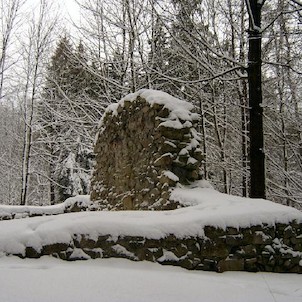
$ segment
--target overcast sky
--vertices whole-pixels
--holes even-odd
[[[67,19],[70,16],[75,19],[79,17],[79,9],[77,3],[73,0],[53,0],[53,1],[58,3],[62,11],[62,14],[66,15]]]
[[[67,18],[67,19],[71,17],[76,19],[77,18],[79,17],[79,9],[77,3],[74,1],[76,0],[47,0],[47,4],[52,4],[53,9],[55,9],[55,7],[58,7],[60,10],[61,14]],[[26,6],[30,6],[33,8],[37,8],[39,5],[40,0],[29,0],[26,2]]]
[[[66,20],[63,25],[63,29],[66,29],[67,32],[72,35],[76,35],[76,33],[72,24],[71,20],[76,23],[78,23],[80,19],[80,12],[78,4],[73,0],[46,0],[47,5],[52,8],[51,9],[50,13],[56,15],[57,15],[58,12],[61,20],[66,18]],[[31,11],[35,12],[36,9],[38,14],[38,12],[40,0],[27,0],[25,3],[23,10],[28,12]]]

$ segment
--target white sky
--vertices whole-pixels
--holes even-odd
[[[78,5],[75,0],[46,0],[46,4],[51,8],[50,15],[53,14],[54,16],[59,15],[59,19],[62,20],[61,25],[68,33],[72,35],[76,35],[76,33],[72,22],[77,23],[80,19],[80,10]],[[21,11],[29,13],[31,12],[38,13],[39,6],[40,0],[26,0],[26,1]]]
[[[69,20],[72,16],[72,18],[75,19],[79,18],[79,9],[77,3],[73,0],[47,0],[47,4],[51,5],[54,11],[56,7],[59,8],[60,13]],[[27,6],[34,7],[32,8],[38,7],[40,0],[27,0],[26,5],[25,3],[26,8]]]
[[[73,0],[52,0],[57,3],[58,3],[62,10],[62,14],[66,16],[66,18],[72,17],[72,19],[76,19],[79,18],[79,9],[77,3]]]

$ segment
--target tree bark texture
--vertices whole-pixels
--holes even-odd
[[[247,4],[249,15],[249,39],[248,62],[248,74],[249,96],[250,118],[250,174],[251,180],[250,197],[255,198],[265,198],[265,156],[264,149],[263,126],[262,88],[261,71],[261,9],[263,5],[263,1],[251,0],[247,0]]]

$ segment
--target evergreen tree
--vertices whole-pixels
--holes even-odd
[[[50,196],[51,203],[62,201],[71,196],[79,194],[88,194],[89,190],[89,180],[93,157],[92,152],[92,145],[98,121],[102,110],[96,108],[97,99],[100,93],[100,87],[96,85],[95,73],[91,71],[92,66],[88,66],[88,62],[82,42],[74,50],[68,37],[64,36],[60,40],[53,56],[52,56],[47,75],[47,82],[44,89],[44,99],[40,106],[40,115],[41,135],[39,139],[43,146],[47,154],[46,159],[49,164]]]

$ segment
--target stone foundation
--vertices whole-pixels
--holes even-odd
[[[302,273],[302,224],[293,222],[288,225],[280,224],[273,226],[258,225],[250,228],[229,228],[225,230],[209,226],[204,227],[204,238],[189,237],[185,238],[176,238],[173,234],[161,239],[150,239],[142,237],[128,236],[113,238],[110,234],[96,238],[90,238],[88,234],[74,234],[73,239],[69,244],[63,243],[56,243],[51,245],[43,246],[41,251],[37,251],[30,247],[26,247],[26,254],[16,256],[35,258],[45,255],[51,255],[66,260],[73,260],[116,257],[139,261],[144,260],[166,264],[180,266],[187,269],[223,272],[224,271],[243,271],[258,272],[256,271]]]

